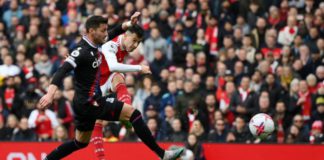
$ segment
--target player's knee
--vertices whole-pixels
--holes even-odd
[[[124,77],[120,74],[116,74],[113,78],[112,82],[115,86],[116,85],[120,83],[124,83],[125,82]]]
[[[75,139],[74,141],[77,148],[78,147],[79,149],[86,148],[87,147],[89,143],[87,143],[79,142],[79,141]]]
[[[130,117],[129,121],[133,123],[135,121],[142,117],[142,116],[141,112],[137,109],[134,109]]]
[[[132,105],[126,104],[124,102],[124,105],[122,111],[121,118],[119,119],[123,120],[130,121],[130,119],[133,114],[136,110],[136,109],[131,106]]]

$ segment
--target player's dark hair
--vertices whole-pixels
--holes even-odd
[[[134,25],[133,25],[130,27],[129,27],[127,31],[131,33],[135,33],[139,39],[143,39],[144,35],[144,31],[143,28],[136,24]]]
[[[91,28],[93,29],[95,29],[100,28],[98,27],[102,24],[107,24],[108,21],[109,20],[101,16],[90,16],[92,17],[88,18],[85,24],[85,26],[87,33]]]

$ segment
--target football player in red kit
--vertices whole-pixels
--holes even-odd
[[[127,28],[129,29],[125,33],[102,45],[102,50],[103,56],[102,63],[100,66],[100,72],[101,76],[100,81],[100,86],[102,94],[105,95],[113,92],[117,94],[117,100],[128,104],[132,103],[131,96],[128,92],[125,82],[123,73],[132,72],[140,72],[143,74],[147,74],[151,73],[149,67],[145,65],[133,65],[123,64],[125,57],[129,55],[129,53],[136,49],[142,40],[143,38],[143,29],[138,25],[132,25],[134,26]],[[95,148],[95,154],[99,160],[105,160],[104,150],[103,143],[103,135],[102,131],[103,127],[102,124],[103,120],[97,120],[95,124],[94,130],[92,134],[91,142]],[[122,122],[128,126],[126,127],[131,127],[131,124],[126,122]]]

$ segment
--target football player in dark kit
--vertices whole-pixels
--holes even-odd
[[[75,114],[75,122],[76,128],[75,135],[75,139],[62,144],[45,157],[45,160],[59,160],[80,149],[87,147],[89,143],[96,119],[111,121],[126,120],[130,122],[139,138],[153,151],[163,160],[172,160],[178,158],[183,151],[183,148],[167,151],[163,150],[156,142],[148,128],[144,122],[141,113],[136,109],[129,105],[110,97],[102,97],[99,81],[100,81],[100,72],[99,67],[102,55],[100,46],[109,39],[112,39],[126,30],[128,25],[129,26],[136,23],[139,13],[135,13],[129,22],[126,22],[110,31],[107,31],[107,19],[100,16],[93,16],[87,19],[85,26],[86,30],[86,34],[78,44],[75,49],[65,61],[59,70],[55,74],[46,94],[39,101],[39,107],[44,108],[52,103],[55,93],[59,85],[66,74],[73,70],[75,78],[75,94],[73,102],[73,110]],[[150,73],[149,69],[145,72]]]

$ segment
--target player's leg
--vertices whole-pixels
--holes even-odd
[[[101,111],[98,111],[98,115],[97,118],[100,119],[111,121],[126,120],[131,122],[134,128],[135,132],[142,141],[153,151],[161,158],[164,160],[175,160],[183,152],[183,148],[177,150],[169,151],[164,151],[156,142],[152,134],[143,120],[141,113],[130,105],[127,104],[119,101],[117,101],[113,98],[108,97],[104,97],[97,101],[99,102],[100,107]]]
[[[100,87],[103,92],[108,92],[108,90],[110,90],[114,92],[117,92],[117,98],[118,100],[128,104],[132,103],[131,102],[131,97],[127,90],[124,79],[123,75],[119,73],[113,73],[108,79],[106,83]],[[96,156],[98,160],[105,160],[103,136],[102,129],[103,131],[103,121],[101,120],[96,120],[95,126],[92,135],[90,143],[94,145],[95,150],[94,151]],[[131,128],[131,124],[128,124],[124,122],[124,123],[127,128]]]
[[[131,122],[137,135],[144,143],[147,146],[158,155],[161,159],[166,160],[172,160],[177,158],[180,156],[184,149],[183,148],[179,148],[178,150],[169,151],[165,151],[158,145],[156,141],[143,119],[140,111],[127,104],[124,104],[120,115],[120,119],[123,120],[127,120]]]
[[[95,127],[94,125],[94,130],[93,130],[90,142],[94,147],[95,149],[94,151],[96,156],[98,160],[105,160],[104,148],[103,143],[104,145],[103,138],[103,132],[102,134],[103,126],[103,120],[96,120]]]
[[[132,101],[131,96],[128,91],[125,82],[125,78],[123,74],[116,72],[111,75],[112,76],[111,81],[109,84],[109,88],[114,92],[117,94],[117,100],[125,103],[131,105]],[[121,120],[122,124],[128,129],[131,129],[132,127],[131,123],[129,121]]]
[[[98,160],[105,160],[104,148],[103,143],[104,145],[103,138],[103,132],[102,134],[103,128],[103,120],[96,120],[92,134],[92,136],[90,142],[94,147],[94,151],[96,156]],[[100,88],[104,95],[106,95],[108,92],[109,88],[111,84],[111,79],[109,76],[109,79],[104,83],[106,84],[101,85]]]
[[[67,156],[73,152],[79,150],[88,146],[92,132],[93,131],[80,131],[77,129],[75,133],[75,139],[64,143],[62,144],[46,156],[45,160],[59,160]]]
[[[117,93],[117,97],[118,101],[124,102],[124,103],[132,105],[131,104],[132,101],[131,96],[128,91],[125,82],[125,77],[120,73],[114,73],[112,78],[111,85],[111,89],[112,91]]]

